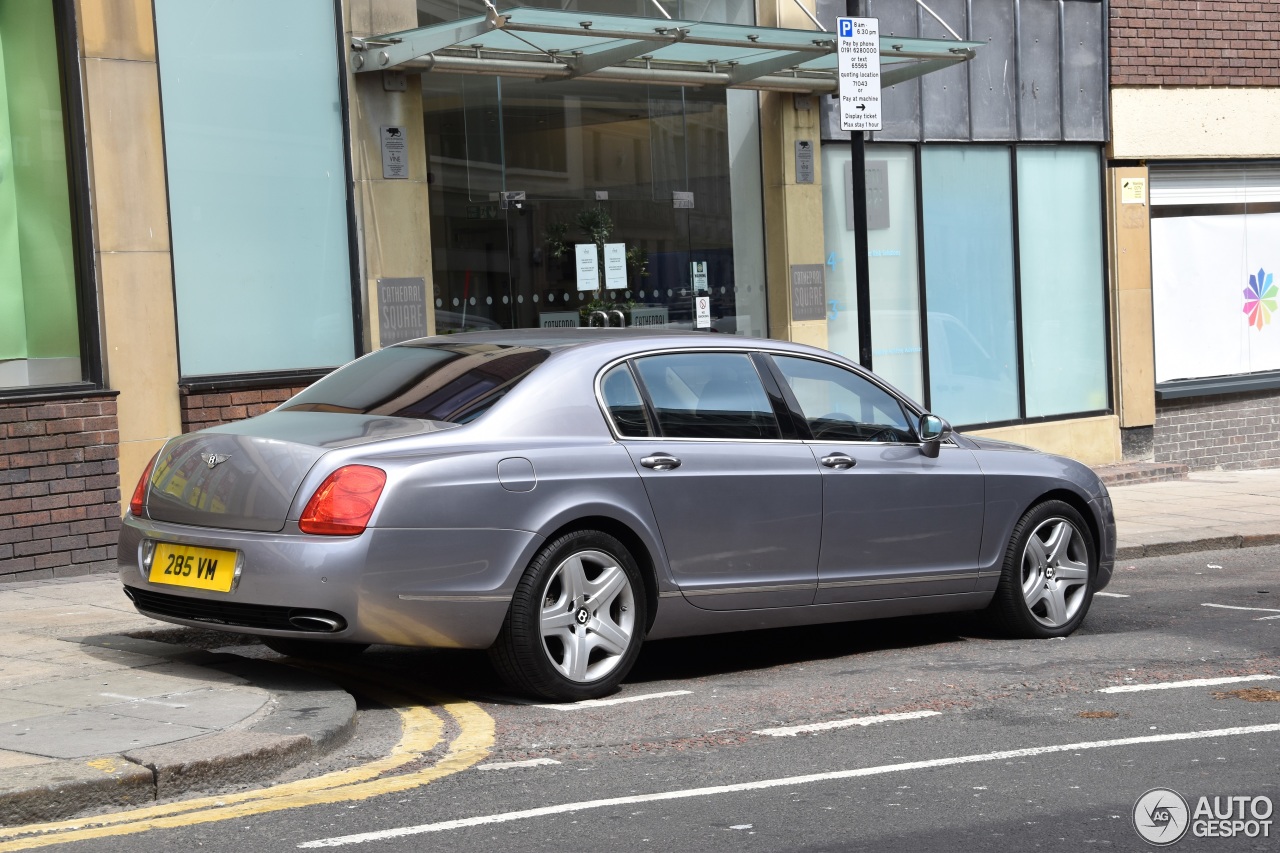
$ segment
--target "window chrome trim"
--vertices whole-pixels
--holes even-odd
[[[616,366],[642,357],[690,353],[732,353],[749,355],[759,353],[771,358],[777,355],[811,359],[853,372],[871,383],[900,403],[904,411],[917,419],[926,412],[876,375],[859,367],[820,354],[763,348],[757,345],[744,344],[740,346],[725,345],[703,348],[670,345],[617,357],[605,363],[598,371],[594,379],[594,391],[597,402],[611,436],[616,442],[635,441],[738,442],[757,444],[813,444],[819,440],[782,438],[776,439],[690,438],[651,436],[623,436],[617,429],[602,392],[602,378]],[[836,444],[865,447],[919,447],[925,443],[918,440],[914,442],[863,442],[847,441],[817,442],[825,444]],[[948,438],[941,446],[959,446],[953,439]],[[632,371],[633,378],[639,387],[642,380]],[[641,395],[646,394],[645,388],[640,387]]]

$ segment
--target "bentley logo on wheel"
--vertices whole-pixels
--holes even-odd
[[[229,454],[201,452],[200,455],[201,459],[206,463],[208,468],[212,469],[223,462],[230,458]]]
[[[580,608],[577,612],[575,616],[576,621],[581,625],[586,625],[590,619],[590,615],[586,608]]]

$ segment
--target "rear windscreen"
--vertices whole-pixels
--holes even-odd
[[[455,345],[397,345],[375,352],[345,366],[323,378],[281,407],[287,410],[348,413],[402,417],[462,424],[477,419],[550,355],[545,349],[487,344]]]

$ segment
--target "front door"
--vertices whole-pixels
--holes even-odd
[[[813,438],[808,444],[821,472],[824,514],[817,604],[971,592],[975,587],[984,514],[984,483],[982,473],[970,450],[948,444],[935,459],[924,456],[901,404],[888,392],[852,370],[828,362],[791,356],[775,356],[773,360],[804,416]]]

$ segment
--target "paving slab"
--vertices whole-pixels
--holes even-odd
[[[275,661],[197,650],[128,634],[155,629],[162,624],[134,612],[114,575],[98,575],[72,579],[0,585],[0,824],[12,825],[70,817],[91,808],[139,805],[189,792],[263,781],[341,745],[353,733],[357,706],[349,693],[325,679]]]

